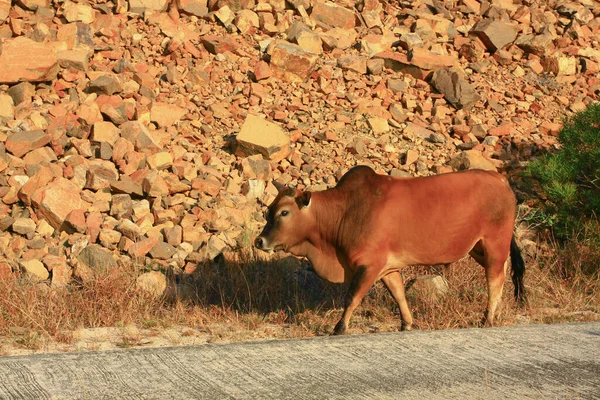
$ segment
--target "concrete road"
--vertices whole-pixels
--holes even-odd
[[[57,354],[0,358],[0,399],[310,399],[527,399],[600,399],[600,323],[543,325],[518,327],[436,331],[328,337],[310,339],[115,351],[99,353]]]

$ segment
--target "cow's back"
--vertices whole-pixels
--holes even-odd
[[[361,253],[393,253],[399,258],[405,258],[407,263],[434,263],[451,262],[467,254],[474,244],[486,234],[493,234],[495,230],[512,229],[516,211],[514,195],[504,176],[494,172],[475,170],[416,178],[395,178],[377,174],[368,167],[358,167],[349,172],[335,187],[347,195],[347,207],[342,229],[346,244]],[[440,259],[436,254],[446,253],[448,259]]]

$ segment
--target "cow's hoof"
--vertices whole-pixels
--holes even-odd
[[[402,331],[411,331],[413,328],[413,324],[408,324],[402,321],[400,329]]]
[[[484,315],[481,321],[479,326],[483,328],[492,327],[494,326],[493,321],[494,320],[489,319],[487,315]]]
[[[342,335],[345,333],[346,329],[346,325],[343,320],[340,320],[336,325],[333,332],[333,335]]]

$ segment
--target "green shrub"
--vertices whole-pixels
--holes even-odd
[[[581,237],[581,232],[586,237],[586,241],[590,240],[596,244],[600,244],[600,233],[598,229],[598,216],[600,216],[600,103],[596,103],[589,106],[583,111],[565,118],[563,128],[559,135],[559,141],[562,147],[558,153],[547,155],[531,163],[528,169],[528,174],[539,182],[542,194],[546,199],[543,209],[547,221],[551,221],[552,227],[557,238],[564,240],[568,240],[575,237]]]

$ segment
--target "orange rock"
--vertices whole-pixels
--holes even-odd
[[[63,178],[58,178],[47,185],[36,190],[32,197],[32,203],[37,212],[39,217],[46,219],[55,229],[60,229],[65,219],[70,212],[76,209],[81,209],[85,208],[85,202],[81,199],[80,190],[75,183]]]
[[[491,128],[489,129],[488,133],[493,136],[501,136],[510,135],[515,133],[514,129],[514,125],[512,123],[508,123],[497,127]]]
[[[266,62],[261,60],[257,63],[256,64],[253,72],[256,79],[258,81],[269,78],[272,74],[272,70]]]
[[[54,48],[46,43],[38,43],[30,39],[23,37],[17,37],[12,39],[8,39],[3,42],[2,49],[0,56],[0,83],[17,83],[22,81],[35,82],[51,81],[55,79],[59,68],[58,61]]]
[[[31,203],[31,199],[35,191],[40,188],[52,181],[55,177],[52,171],[48,168],[42,166],[37,173],[28,180],[21,188],[18,193],[19,199],[29,206]]]
[[[344,7],[335,4],[330,2],[316,1],[313,7],[311,15],[312,19],[329,27],[350,29],[356,27],[356,18],[353,11]]]
[[[289,81],[303,81],[309,78],[309,77],[314,70],[319,57],[313,53],[303,50],[299,45],[283,42],[275,46],[271,55],[271,64],[274,74],[279,78]]]
[[[174,125],[173,124],[178,121],[186,114],[186,110],[171,104],[156,102],[152,104],[150,112],[150,118],[152,122],[156,122],[161,127]]]
[[[9,136],[6,141],[6,149],[16,157],[21,157],[31,151],[42,147],[49,143],[51,139],[44,131],[38,130],[33,131],[23,131],[14,133]]]
[[[237,47],[237,45],[231,38],[222,36],[210,35],[206,35],[201,38],[202,43],[206,50],[213,54],[218,54],[226,52],[233,52]]]
[[[128,250],[129,255],[133,257],[143,257],[150,252],[151,249],[159,243],[158,239],[154,238],[146,238],[142,240],[133,244]]]
[[[290,140],[288,135],[284,132],[280,126],[274,123],[257,116],[249,114],[246,119],[242,128],[236,139],[238,143],[244,150],[250,154],[261,153],[265,158],[276,162],[281,160],[287,156],[290,152]]]
[[[554,136],[558,136],[559,133],[562,129],[562,124],[557,123],[553,123],[549,121],[546,121],[540,125],[540,131],[544,134],[548,134]]]

